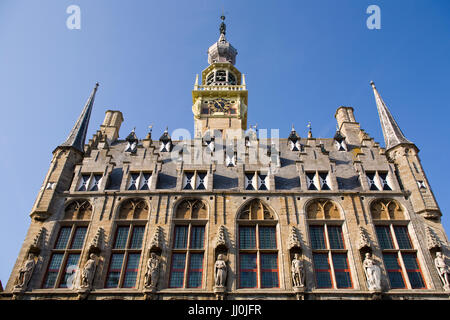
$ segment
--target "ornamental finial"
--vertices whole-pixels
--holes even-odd
[[[222,21],[220,25],[220,34],[224,34],[225,36],[226,32],[226,26],[224,22],[225,18],[225,17],[222,13],[222,16],[220,18]]]

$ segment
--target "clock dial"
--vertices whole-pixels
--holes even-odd
[[[218,98],[208,102],[211,111],[212,113],[221,112],[223,113],[228,112],[228,111],[232,105],[230,100],[222,98]]]

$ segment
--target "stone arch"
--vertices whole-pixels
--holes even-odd
[[[395,200],[391,199],[378,199],[373,201],[370,205],[370,210],[373,220],[405,220],[405,213],[403,208],[400,203]]]
[[[203,200],[194,198],[181,199],[174,207],[174,219],[208,219],[208,205]]]
[[[309,201],[306,205],[306,211],[307,219],[335,219],[339,220],[343,218],[342,217],[338,206],[335,202],[328,199],[316,199]]]
[[[132,199],[127,199],[122,202],[119,207],[117,218],[119,219],[126,220],[136,219],[143,220],[147,220],[149,212],[149,206],[146,200],[139,198],[130,198]]]
[[[90,220],[90,219],[92,215],[93,208],[91,204],[88,200],[84,199],[78,199],[76,200],[71,201],[66,205],[64,213],[64,220]]]
[[[237,218],[239,220],[279,220],[275,213],[275,211],[271,208],[263,201],[257,198],[249,200],[242,205],[238,211]]]

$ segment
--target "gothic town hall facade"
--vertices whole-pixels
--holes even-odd
[[[86,141],[86,135],[97,89],[96,85],[66,141],[55,148],[49,169],[30,214],[31,224],[9,280],[0,299],[86,299],[93,300],[116,299],[138,300],[151,299],[295,299],[304,300],[343,299],[449,299],[448,240],[440,221],[441,213],[421,164],[418,147],[404,136],[373,82],[371,83],[385,141],[384,149],[359,126],[353,107],[340,106],[336,111],[337,131],[332,138],[315,138],[311,130],[302,138],[294,128],[283,133],[287,138],[266,138],[255,128],[247,128],[248,96],[244,75],[235,66],[237,51],[226,39],[226,26],[222,20],[219,39],[208,50],[208,66],[196,80],[192,93],[195,130],[193,139],[173,140],[168,130],[154,140],[151,128],[145,138],[139,140],[134,131],[119,140],[119,131],[124,118],[120,111],[107,110],[103,122],[92,138]]]

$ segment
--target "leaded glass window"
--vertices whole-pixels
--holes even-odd
[[[173,235],[172,252],[170,272],[169,283],[169,287],[174,288],[201,288],[203,284],[203,270],[205,243],[205,225],[197,225],[187,224],[185,225],[179,225],[175,226]]]
[[[105,287],[110,288],[115,288],[119,287],[128,288],[136,288],[138,284],[136,283],[138,274],[145,230],[145,225],[127,224],[117,226],[107,275],[106,280]]]
[[[377,236],[380,247],[383,251],[383,259],[390,283],[391,289],[419,289],[426,288],[426,286],[417,257],[417,251],[415,250],[411,241],[407,226],[403,225],[398,225],[388,224],[390,225],[379,226],[381,225],[375,226]],[[376,216],[380,215],[376,212],[375,212]]]
[[[99,191],[99,186],[101,182],[103,175],[99,173],[85,173],[87,174],[82,174],[79,180],[78,184],[77,191]]]
[[[311,246],[313,250],[313,259],[317,288],[332,288],[334,282],[336,288],[352,288],[352,283],[350,270],[348,265],[347,254],[345,247],[341,226],[337,226],[325,224],[326,225],[309,225]],[[331,270],[334,270],[334,281]]]
[[[279,277],[278,248],[276,222],[270,210],[259,200],[255,199],[248,203],[241,211],[238,217],[239,227],[238,226],[239,260],[239,279],[238,284],[240,288],[280,288]]]
[[[59,287],[63,288],[72,287],[74,277],[80,261],[81,252],[86,236],[87,230],[86,226],[73,225],[71,226],[62,226],[59,231],[54,245],[42,286],[44,288],[50,288]]]

